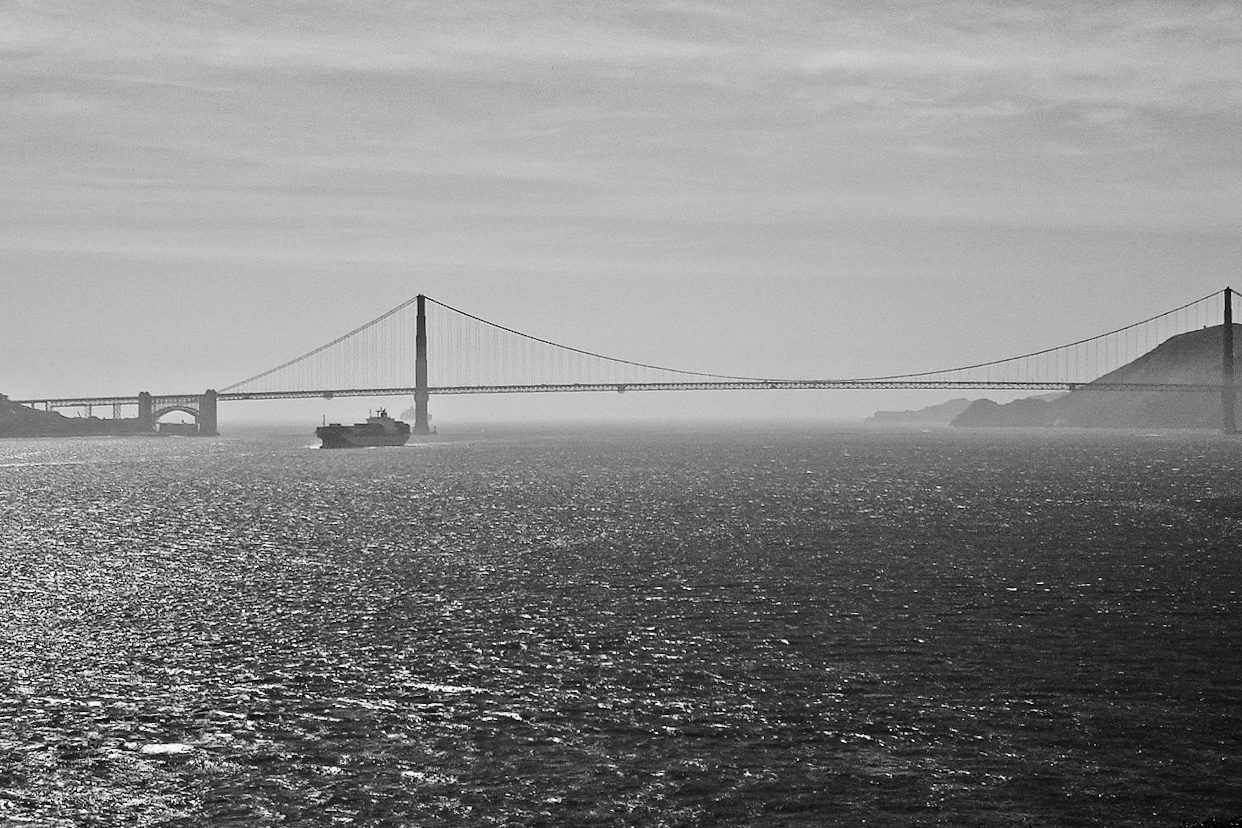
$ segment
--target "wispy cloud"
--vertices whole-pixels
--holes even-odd
[[[968,115],[970,102],[999,97],[1039,105],[1154,107],[1224,113],[1242,100],[1242,17],[1233,2],[1073,4],[1055,3],[784,3],[756,13],[755,4],[706,2],[574,4],[467,2],[452,4],[309,2],[285,6],[215,3],[180,6],[152,3],[47,2],[11,4],[0,10],[0,52],[18,76],[127,78],[144,83],[199,85],[257,75],[277,82],[332,73],[385,74],[417,78],[440,74],[486,82],[527,80],[566,93],[608,93],[592,84],[612,81],[642,90],[711,88],[804,96],[808,86],[828,100],[884,102],[892,109],[957,105]],[[980,114],[994,114],[1004,107],[982,106]]]
[[[960,3],[691,0],[566,3],[465,0],[454,4],[317,0],[286,4],[29,1],[0,5],[0,184],[0,212],[45,226],[84,220],[66,204],[102,205],[173,233],[198,239],[233,221],[288,234],[297,228],[271,213],[305,207],[354,228],[379,212],[411,225],[445,215],[483,235],[489,222],[595,220],[601,229],[629,221],[780,223],[852,218],[1126,222],[1225,221],[1242,199],[1233,144],[1242,114],[1242,18],[1234,2]]]

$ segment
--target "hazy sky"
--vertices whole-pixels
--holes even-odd
[[[182,391],[224,386],[329,340],[418,292],[530,333],[619,357],[732,374],[832,377],[931,369],[1015,354],[1115,328],[1231,284],[1242,288],[1242,4],[1225,2],[624,2],[73,2],[0,0],[0,392],[24,396]],[[432,404],[473,417],[488,406],[637,411],[692,407],[858,414],[877,398],[807,392],[803,396],[677,397],[662,402],[469,400]],[[901,408],[908,396],[877,400]]]

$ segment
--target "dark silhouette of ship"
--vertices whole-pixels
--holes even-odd
[[[408,441],[411,429],[408,423],[390,418],[385,409],[379,409],[376,415],[368,417],[367,422],[348,425],[338,423],[326,424],[316,429],[316,436],[322,440],[321,448],[351,448],[381,446],[402,446]]]

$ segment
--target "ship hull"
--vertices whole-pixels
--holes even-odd
[[[411,431],[409,424],[389,418],[385,409],[380,409],[377,415],[368,418],[367,422],[345,425],[338,423],[326,424],[316,429],[316,436],[322,440],[321,448],[359,448],[403,445],[408,441]]]
[[[409,440],[409,434],[365,434],[353,433],[343,430],[333,430],[328,427],[321,427],[316,430],[316,435],[322,442],[321,448],[357,448],[404,445]]]

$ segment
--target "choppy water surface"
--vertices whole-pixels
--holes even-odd
[[[1044,434],[653,429],[643,431],[512,434],[367,451],[309,451],[307,439],[0,441],[0,824],[261,825],[1166,825],[1242,814],[1242,442],[1210,435]]]

